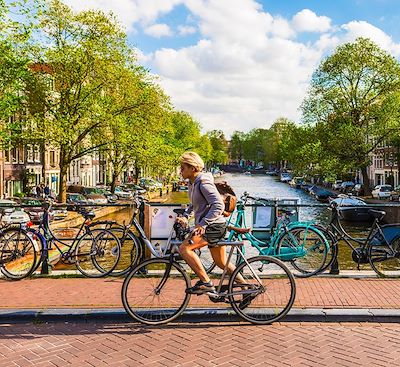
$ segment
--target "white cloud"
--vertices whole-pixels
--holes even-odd
[[[145,26],[154,22],[160,15],[168,13],[176,6],[184,2],[184,0],[116,0],[112,1],[108,0],[64,0],[65,3],[77,10],[100,9],[107,12],[112,11],[126,28],[129,31],[133,32],[137,23],[139,23]]]
[[[158,38],[166,36],[172,36],[173,34],[170,28],[167,24],[154,24],[144,29],[144,33],[145,33],[153,37]]]
[[[297,13],[292,19],[292,25],[294,29],[298,32],[325,32],[330,30],[331,26],[331,18],[324,16],[318,16],[312,11],[308,9],[304,9]]]
[[[400,45],[393,42],[392,38],[380,29],[376,27],[365,21],[352,21],[340,27],[346,32],[343,38],[343,42],[353,42],[356,38],[361,37],[367,37],[376,43],[382,48],[396,56],[400,56]]]
[[[181,25],[179,26],[178,27],[178,31],[181,36],[184,36],[193,34],[197,32],[197,29],[195,27],[191,26],[185,26]]]
[[[161,48],[149,54],[137,51],[138,60],[160,76],[160,83],[177,108],[187,111],[200,121],[205,130],[222,129],[229,135],[235,130],[247,131],[256,127],[269,127],[277,117],[285,116],[296,121],[300,119],[299,107],[305,95],[311,76],[323,57],[330,53],[337,45],[354,40],[360,36],[369,37],[394,55],[400,55],[400,45],[380,29],[366,22],[356,20],[343,25],[333,25],[329,17],[316,15],[312,10],[304,9],[289,19],[271,15],[255,0],[116,0],[112,2],[107,0],[65,0],[77,7],[96,7],[113,10],[125,24],[138,29],[142,27],[146,32],[158,37],[172,34],[171,29],[165,24],[160,24],[160,17],[183,3],[189,12],[187,24],[170,26],[177,30],[176,36],[198,33],[199,41],[189,46],[177,48]],[[295,37],[301,32],[315,32],[318,38],[304,42]]]

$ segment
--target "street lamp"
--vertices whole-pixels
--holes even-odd
[[[389,155],[387,163],[389,165],[390,169],[390,184],[393,190],[394,186],[393,168],[394,165],[393,152],[390,152]]]

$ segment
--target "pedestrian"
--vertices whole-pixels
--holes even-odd
[[[50,195],[50,189],[48,185],[46,183],[46,186],[45,186],[43,191],[44,193],[45,198],[48,198]]]
[[[41,185],[37,185],[36,188],[36,195],[37,197],[41,197],[42,192]]]

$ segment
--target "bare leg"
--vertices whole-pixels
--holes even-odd
[[[214,261],[217,266],[223,270],[225,267],[227,263],[226,248],[226,246],[220,246],[216,247],[211,247],[209,248]],[[233,272],[236,268],[230,261],[227,266],[227,270],[228,274],[232,274]],[[237,282],[239,283],[243,283],[245,282],[243,278],[239,273],[236,278]]]
[[[181,256],[195,273],[201,281],[205,282],[209,282],[210,280],[198,256],[194,251],[195,250],[203,247],[208,245],[208,242],[204,240],[201,236],[192,236],[191,239],[194,242],[190,245],[187,239],[179,246],[179,252]]]

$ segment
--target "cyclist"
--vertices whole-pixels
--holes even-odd
[[[195,222],[195,226],[187,239],[185,239],[179,248],[180,255],[197,275],[200,280],[193,286],[187,289],[187,293],[195,294],[212,293],[216,293],[216,290],[211,280],[207,274],[199,258],[193,250],[208,246],[214,261],[217,266],[223,269],[227,261],[225,247],[215,245],[224,238],[226,231],[226,220],[222,214],[224,210],[224,203],[220,194],[215,186],[213,177],[211,173],[203,172],[204,164],[200,156],[194,152],[185,152],[180,158],[182,178],[189,180],[188,192],[189,194],[190,204],[183,217],[178,217],[177,221],[187,226],[187,219],[192,212],[194,212]],[[236,267],[230,263],[228,265],[228,272],[232,273]]]

